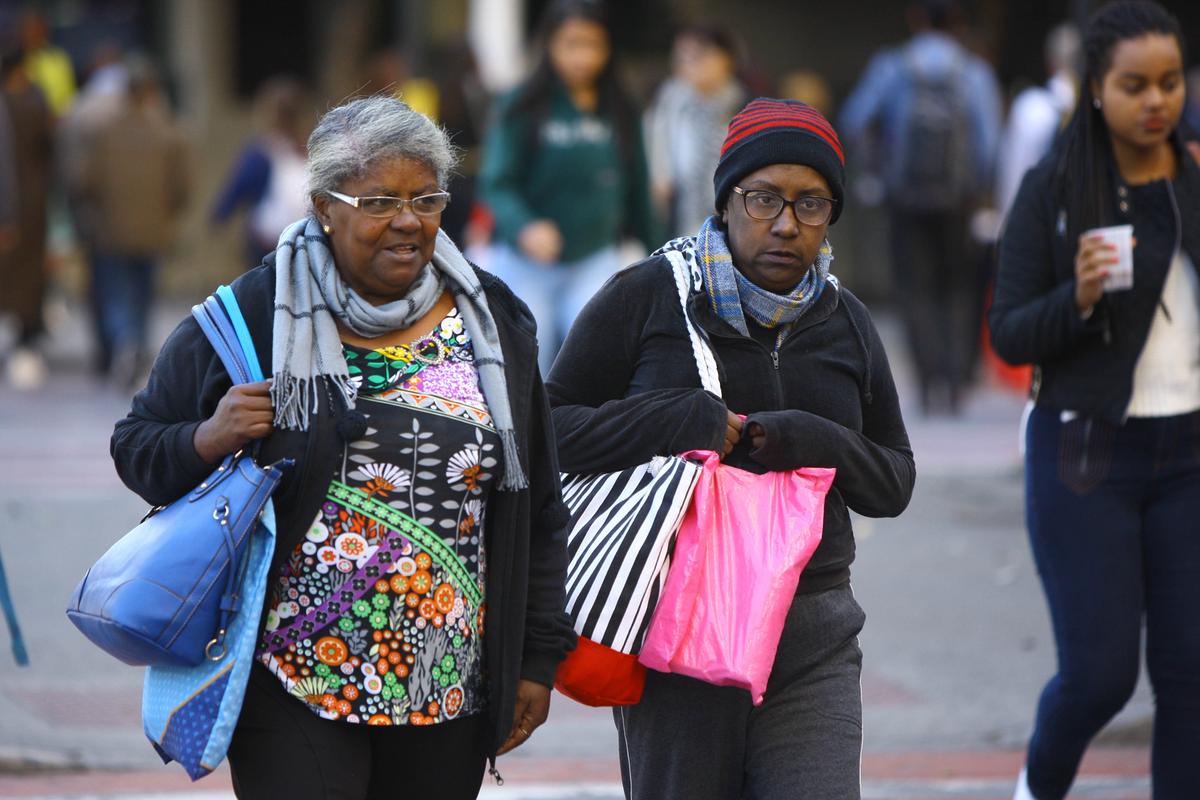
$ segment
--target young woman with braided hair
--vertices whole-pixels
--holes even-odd
[[[1026,512],[1032,549],[1046,594],[1057,647],[1058,671],[1042,692],[1017,799],[1054,800],[1066,796],[1090,741],[1126,703],[1137,682],[1143,621],[1146,628],[1146,659],[1156,702],[1152,754],[1153,792],[1158,800],[1195,797],[1200,780],[1200,536],[1200,323],[1200,172],[1176,131],[1184,103],[1183,38],[1177,21],[1155,2],[1141,1],[1106,4],[1092,17],[1085,34],[1086,69],[1079,104],[1061,145],[1024,179],[1001,242],[999,274],[990,320],[994,347],[1009,363],[1035,363],[1037,372],[1026,436]],[[1120,224],[1133,225],[1133,285],[1125,290],[1105,289],[1118,255],[1093,229]]]

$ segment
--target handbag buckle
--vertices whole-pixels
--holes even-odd
[[[220,504],[215,507],[212,515],[214,520],[215,520],[223,525],[227,523],[229,516],[229,508],[227,500],[225,498],[221,498]]]
[[[224,639],[226,632],[225,628],[218,631],[217,636],[208,643],[205,648],[205,657],[209,660],[215,662],[219,661],[223,658],[227,651],[224,643]]]

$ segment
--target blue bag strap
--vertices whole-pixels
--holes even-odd
[[[222,285],[217,288],[216,293],[229,317],[246,360],[250,367],[250,373],[254,381],[262,381],[264,377],[254,344],[234,293],[229,285]]]
[[[12,652],[16,663],[20,666],[28,665],[29,661],[26,648],[16,615],[3,565],[2,559],[0,559],[0,600],[10,633]]]
[[[192,312],[235,384],[262,380],[263,376],[252,340],[234,294],[228,286],[221,285],[216,292],[216,296],[210,295],[204,302],[193,307]],[[219,625],[216,637],[209,644],[206,655],[211,658],[220,658],[224,653],[224,639],[232,618],[241,609],[240,589],[241,579],[247,567],[249,548],[242,560],[238,563],[236,549],[228,533],[227,521],[217,521],[222,525],[230,560],[225,589],[221,597]],[[255,442],[252,452],[256,453],[260,442]]]
[[[193,306],[192,313],[230,376],[234,384],[251,382],[251,371],[230,324],[218,304],[216,315],[212,306],[218,303],[211,295],[204,303]]]

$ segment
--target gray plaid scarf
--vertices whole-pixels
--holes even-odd
[[[770,329],[780,328],[777,348],[790,326],[799,320],[820,296],[826,284],[833,256],[832,249],[827,240],[823,242],[815,262],[795,287],[786,295],[775,294],[754,284],[735,267],[724,235],[716,223],[716,217],[710,217],[701,227],[697,237],[695,247],[705,287],[714,311],[741,334],[749,336],[746,320],[747,315],[761,326]]]
[[[364,300],[345,283],[334,264],[328,241],[314,217],[309,216],[292,224],[281,234],[276,253],[276,280],[273,331],[273,381],[271,393],[275,409],[275,426],[282,429],[306,430],[317,401],[316,378],[325,378],[341,395],[348,409],[355,406],[356,392],[350,381],[335,318],[359,336],[372,338],[411,326],[431,309],[447,287],[451,291],[471,340],[482,390],[504,449],[505,471],[499,489],[520,490],[528,485],[520,463],[497,328],[478,277],[451,239],[439,230],[432,262],[426,266],[404,298],[377,307]]]

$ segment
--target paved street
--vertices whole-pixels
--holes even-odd
[[[1052,670],[1053,652],[1043,601],[1024,538],[1016,429],[1022,401],[999,391],[980,391],[960,420],[933,422],[908,413],[920,478],[910,511],[897,520],[859,520],[854,588],[869,617],[863,637],[865,721],[864,794],[866,798],[1009,798],[1039,689]],[[103,655],[76,633],[62,614],[68,595],[89,564],[145,511],[142,502],[119,485],[106,452],[112,424],[127,408],[127,396],[92,383],[83,368],[82,331],[68,325],[53,341],[53,378],[37,393],[19,394],[0,384],[0,510],[5,518],[0,543],[30,650],[32,667],[17,670],[9,657],[5,632],[0,637],[0,797],[213,800],[232,797],[224,770],[193,786],[177,767],[162,767],[139,731],[140,673]],[[486,785],[485,798],[560,800],[621,797],[611,720],[608,711],[583,708],[556,696],[550,722],[522,749],[500,760],[505,786]],[[1148,797],[1146,740],[1152,704],[1143,681],[1136,697],[1091,752],[1074,797],[1130,800]],[[907,384],[903,353],[895,343],[890,353],[903,389]],[[160,333],[187,310],[180,306],[159,314]],[[894,325],[884,318],[880,324],[889,342],[899,342]]]

